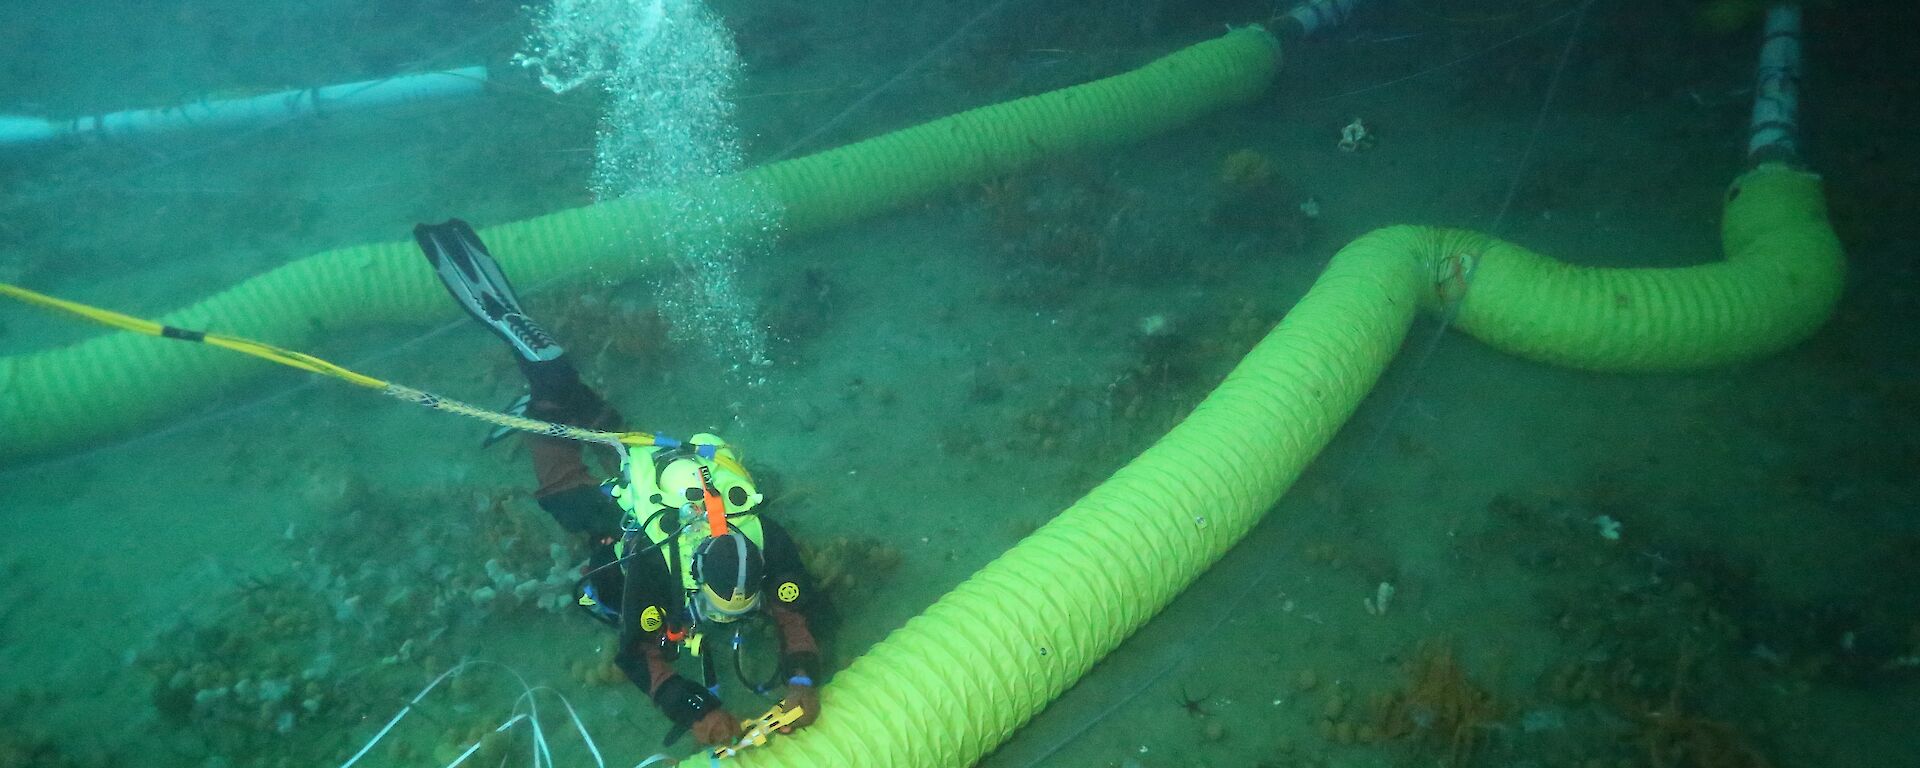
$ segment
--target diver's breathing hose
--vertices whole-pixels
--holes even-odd
[[[387,387],[388,383],[312,356],[245,338],[176,327],[33,291],[7,283],[0,283],[0,294],[19,301],[113,328],[144,335],[220,347],[286,366],[328,376],[354,385],[378,390]]]
[[[636,610],[638,605],[636,601],[639,590],[635,583],[636,569],[621,567],[622,591],[619,608],[619,625],[618,642],[623,653],[630,648],[640,622],[633,617],[639,616]],[[668,540],[676,545],[674,558],[677,562],[677,544],[679,537],[678,532]],[[625,559],[620,557],[615,562]]]
[[[626,551],[605,563],[587,570],[574,582],[575,594],[584,594],[590,586],[594,576],[609,568],[618,567],[622,568],[622,577],[625,578],[625,563],[640,556],[660,549],[662,542],[650,541],[647,546],[630,551]],[[661,517],[667,510],[661,509],[652,514],[637,528],[623,531],[623,539],[631,540],[632,534],[645,530]],[[620,615],[627,615],[628,607],[626,603],[625,583],[623,582],[622,604],[620,610]],[[670,539],[677,539],[687,528],[684,526],[670,534]],[[621,629],[624,641],[625,629],[624,625],[615,625]],[[595,596],[596,603],[601,596]],[[599,613],[595,612],[595,617],[600,617]]]
[[[745,622],[737,622],[730,642],[732,653],[734,670],[738,681],[749,690],[758,695],[765,695],[779,687],[784,682],[780,680],[781,672],[779,660],[776,652],[774,666],[764,680],[753,680],[747,675],[743,658],[745,652],[742,648],[745,644],[743,638],[745,627],[737,625]],[[761,622],[772,622],[771,618],[763,615],[754,620]]]
[[[1751,166],[1766,162],[1797,162],[1798,104],[1801,76],[1800,9],[1796,4],[1781,4],[1770,9],[1766,16],[1758,64],[1748,146],[1748,158]]]

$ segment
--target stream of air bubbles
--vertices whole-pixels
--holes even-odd
[[[593,192],[600,201],[657,193],[669,210],[669,229],[653,234],[664,238],[673,269],[661,273],[655,290],[676,342],[701,344],[737,369],[765,364],[767,339],[754,301],[741,288],[739,265],[769,250],[782,213],[771,197],[732,183],[703,183],[725,179],[745,166],[741,135],[734,122],[733,93],[743,67],[730,32],[701,0],[554,0],[538,17],[526,51],[515,61],[534,70],[545,87],[560,94],[591,85],[606,95],[606,107],[597,136]]]

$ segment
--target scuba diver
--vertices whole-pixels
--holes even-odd
[[[777,523],[758,516],[763,497],[733,448],[714,435],[702,434],[677,445],[630,449],[623,458],[610,446],[529,435],[537,501],[564,529],[584,536],[591,556],[576,589],[579,606],[620,632],[615,663],[676,724],[665,739],[669,744],[690,730],[703,745],[729,745],[741,736],[741,721],[725,709],[719,697],[714,658],[730,632],[737,674],[759,694],[785,683],[784,705],[801,711],[790,727],[804,727],[817,717],[820,704],[812,677],[820,672],[820,653],[807,622],[812,586],[791,536]],[[531,418],[603,431],[622,430],[620,414],[584,382],[559,345],[525,314],[504,274],[470,225],[456,219],[414,228],[417,242],[456,302],[511,346],[530,391],[513,406]],[[749,620],[772,620],[779,636],[779,659],[772,678],[749,681],[740,661],[741,639]],[[586,453],[623,462],[620,476],[607,481],[587,467]],[[673,664],[683,649],[700,659],[703,683],[678,674]]]

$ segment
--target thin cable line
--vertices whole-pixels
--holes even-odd
[[[967,32],[983,20],[994,15],[1012,0],[998,0],[984,9],[957,28],[945,38],[888,80],[860,97],[817,128],[789,144],[770,158],[769,162],[783,160],[829,131],[837,127],[880,95],[902,81],[949,48]]]
[[[1474,60],[1558,25],[1569,17],[1578,14],[1583,18],[1588,2],[1555,16],[1510,37],[1473,52],[1435,66],[1413,73],[1357,89],[1311,99],[1301,102],[1299,106],[1309,106],[1387,88],[1420,78]]]

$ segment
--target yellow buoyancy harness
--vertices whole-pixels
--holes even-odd
[[[757,514],[745,514],[764,500],[733,448],[716,436],[702,432],[678,448],[630,449],[622,459],[622,481],[609,490],[628,518],[626,528],[644,537],[659,551],[670,573],[679,581],[683,598],[689,598],[699,590],[692,562],[696,550],[714,533],[702,504],[709,489],[721,501],[726,513],[725,525],[746,537],[756,548],[764,548],[763,528]],[[616,545],[616,557],[625,556],[626,540]],[[686,623],[694,624],[690,604]]]

